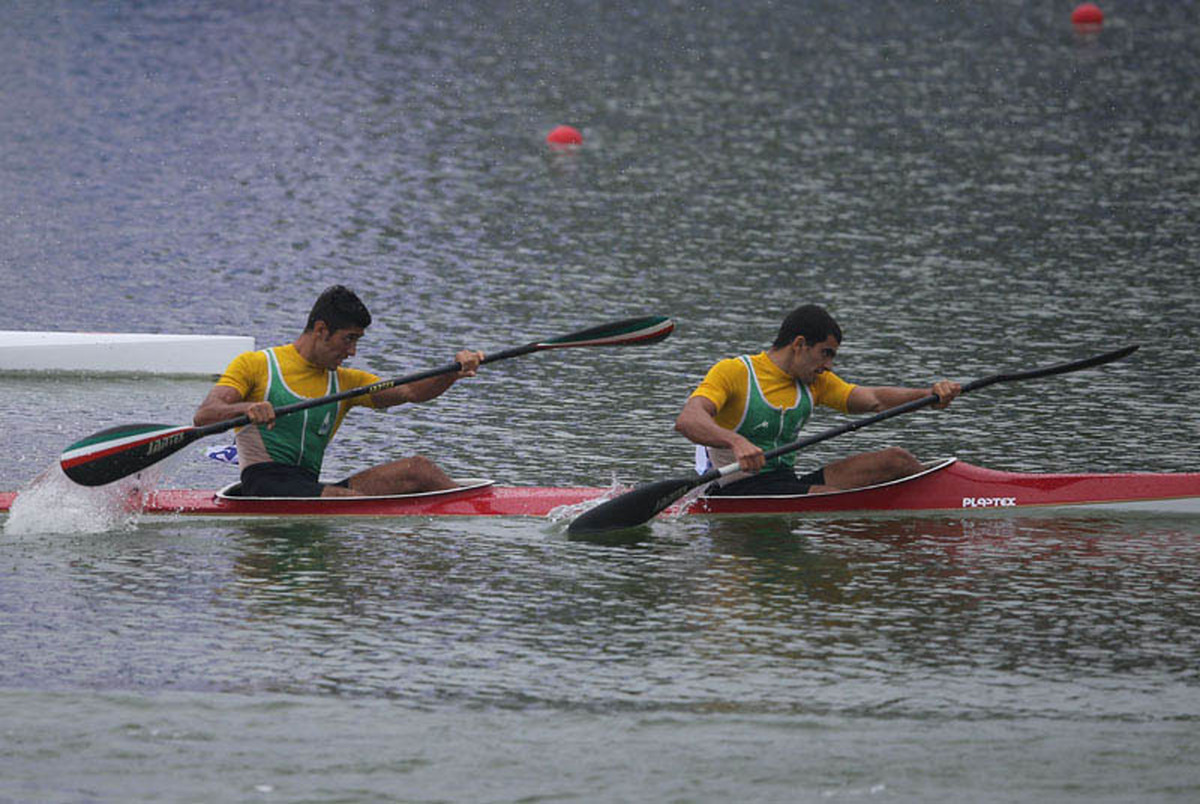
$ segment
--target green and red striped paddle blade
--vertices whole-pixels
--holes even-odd
[[[620,320],[578,331],[549,340],[530,343],[492,354],[488,354],[483,363],[488,363],[533,352],[554,349],[576,347],[643,345],[655,343],[668,337],[674,331],[675,323],[672,318],[664,316],[648,316]]]
[[[673,332],[675,325],[674,319],[663,316],[651,316],[627,319],[583,330],[550,340],[541,342],[539,346],[544,349],[584,346],[628,345],[645,345],[663,340]]]
[[[99,431],[67,447],[61,455],[60,464],[63,471],[72,481],[85,486],[98,486],[135,473],[161,460],[203,436],[197,428],[188,426],[153,424],[126,424]]]

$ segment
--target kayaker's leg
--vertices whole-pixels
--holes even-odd
[[[328,485],[324,488],[323,496],[375,495],[388,495],[412,493],[454,488],[457,484],[434,463],[423,456],[415,456],[370,468],[349,478],[349,489]]]
[[[824,467],[826,486],[812,486],[811,492],[851,489],[886,482],[908,476],[922,470],[923,466],[917,458],[905,449],[898,447],[890,447],[879,451],[859,454],[832,462]]]

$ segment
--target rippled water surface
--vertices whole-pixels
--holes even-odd
[[[264,345],[292,340],[318,291],[336,281],[358,288],[376,317],[354,363],[390,377],[442,364],[464,344],[493,351],[635,314],[672,314],[679,326],[671,340],[644,349],[555,351],[492,364],[432,404],[382,414],[352,413],[326,460],[331,476],[421,450],[458,475],[489,475],[506,484],[621,486],[687,472],[691,450],[670,426],[686,395],[716,358],[764,347],[786,311],[803,300],[828,304],[847,330],[837,369],[850,381],[897,384],[974,378],[1141,344],[1130,360],[1053,380],[1004,385],[821,444],[803,462],[891,444],[1001,469],[1189,471],[1200,467],[1197,356],[1200,345],[1200,13],[1189,3],[1113,4],[1101,32],[1072,30],[1068,5],[1009,3],[630,4],[117,4],[16,2],[0,12],[0,264],[8,328],[247,333]],[[8,517],[0,542],[0,801],[463,801],[608,800],[1193,801],[1199,796],[1200,522],[1149,516],[660,520],[625,547],[568,542],[562,519],[231,522],[129,519],[53,490],[32,517]],[[0,375],[0,489],[29,489],[69,442],[114,423],[187,421],[210,384],[205,379]],[[164,485],[210,488],[232,476],[193,447],[165,466]],[[544,134],[562,122],[582,129],[582,149],[549,151]],[[826,410],[812,427],[841,423]]]

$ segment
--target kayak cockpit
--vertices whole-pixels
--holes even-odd
[[[808,499],[832,497],[851,494],[859,494],[866,491],[892,488],[918,480],[943,471],[958,461],[957,457],[948,457],[925,462],[923,470],[913,474],[882,483],[847,489],[823,492],[814,492],[803,495],[719,495],[703,498],[724,500],[733,499],[777,499],[804,498]]]
[[[346,497],[267,497],[246,495],[241,492],[241,482],[234,482],[222,488],[215,493],[215,499],[232,502],[265,501],[287,501],[311,503],[319,503],[325,501],[338,501],[343,504],[352,502],[424,500],[475,492],[493,486],[496,481],[486,478],[465,478],[454,480],[458,485],[454,488],[398,495],[366,495]]]

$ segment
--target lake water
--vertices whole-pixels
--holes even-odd
[[[658,3],[8,3],[0,18],[0,260],[7,328],[251,334],[263,346],[292,340],[319,290],[338,281],[358,289],[376,316],[353,364],[391,377],[445,363],[463,345],[494,351],[636,314],[671,314],[679,326],[670,340],[643,349],[551,351],[491,365],[432,404],[348,418],[325,462],[331,477],[421,450],[458,475],[487,475],[509,485],[627,485],[687,472],[692,451],[670,427],[684,399],[716,358],[764,348],[788,309],[808,300],[828,305],[847,332],[836,369],[851,382],[916,385],[1054,363],[1137,343],[1142,349],[1124,362],[1047,381],[1000,385],[827,442],[801,455],[802,464],[890,444],[1006,470],[1190,471],[1200,467],[1200,8],[1188,2],[1111,3],[1099,33],[1072,29],[1069,3]],[[1200,797],[1200,521],[1146,516],[660,520],[635,544],[617,547],[567,541],[562,519],[339,521],[242,523],[114,518],[76,491],[50,492],[34,517],[9,518],[0,537],[0,801],[1194,801]],[[0,489],[27,489],[71,441],[115,423],[187,421],[210,385],[206,379],[0,375]],[[163,484],[208,489],[233,477],[194,446],[172,460]],[[583,131],[581,149],[552,152],[543,139],[560,122]],[[844,421],[823,410],[812,431]]]

